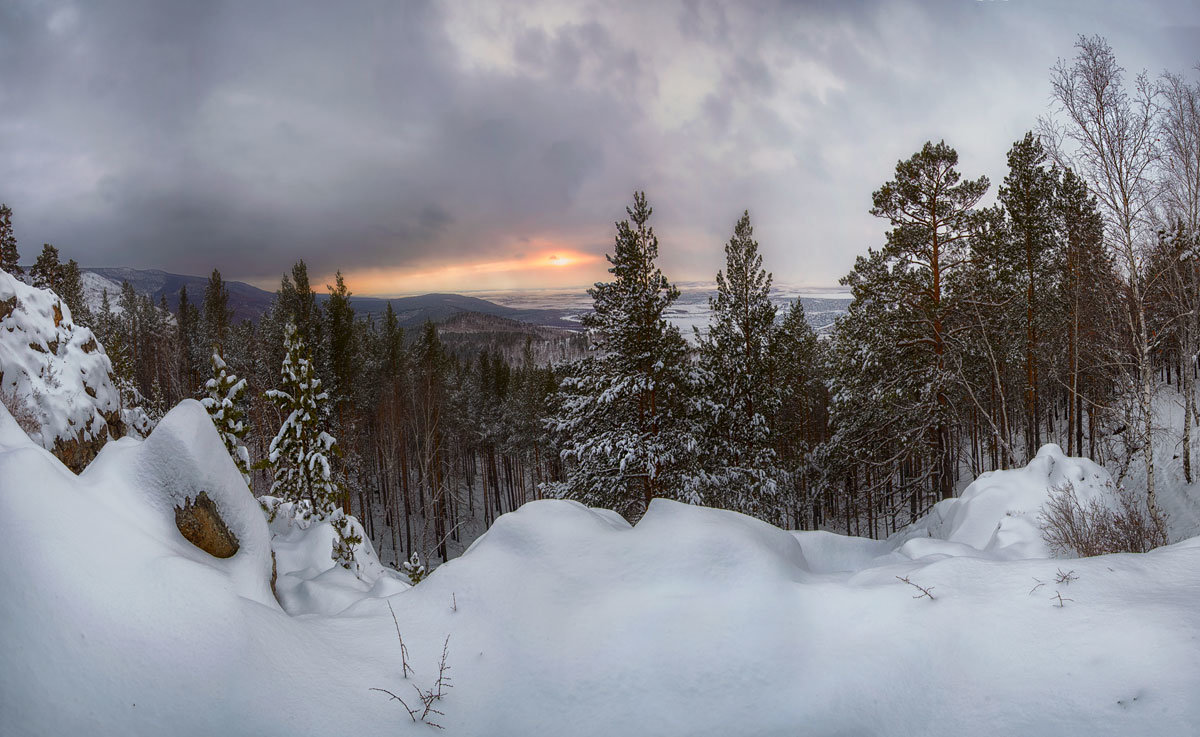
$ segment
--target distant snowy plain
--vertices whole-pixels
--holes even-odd
[[[850,294],[843,288],[800,287],[783,284],[774,284],[771,297],[781,317],[794,299],[801,299],[808,320],[819,336],[829,334],[837,317],[845,312],[850,302]],[[509,307],[560,311],[566,315],[568,320],[577,321],[593,307],[585,288],[565,289],[536,289],[470,292],[466,294]],[[706,334],[711,314],[708,303],[709,298],[715,295],[715,284],[707,282],[679,282],[680,296],[665,313],[668,320],[679,327],[686,338],[694,340],[695,330]]]

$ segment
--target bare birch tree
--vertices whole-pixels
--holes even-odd
[[[1135,78],[1132,91],[1127,89],[1123,72],[1106,40],[1099,36],[1080,36],[1076,42],[1077,54],[1073,60],[1060,59],[1050,72],[1055,111],[1039,121],[1043,140],[1057,164],[1074,169],[1087,180],[1100,203],[1106,226],[1106,239],[1126,277],[1125,321],[1132,353],[1129,382],[1137,397],[1132,408],[1139,424],[1138,443],[1146,465],[1146,498],[1151,514],[1156,513],[1152,406],[1154,395],[1152,356],[1156,341],[1148,327],[1146,292],[1152,277],[1148,267],[1148,247],[1153,241],[1153,209],[1161,190],[1157,178],[1158,90],[1143,72]]]

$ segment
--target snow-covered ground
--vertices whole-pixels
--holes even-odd
[[[1035,524],[1047,487],[1069,479],[1084,497],[1107,494],[1103,469],[1046,446],[1026,469],[987,473],[956,499],[940,503],[928,518],[884,542],[782,530],[734,513],[656,500],[636,527],[612,513],[562,501],[538,501],[502,517],[467,552],[412,588],[371,561],[363,580],[332,564],[328,526],[288,527],[285,514],[269,526],[198,403],[188,401],[171,411],[148,438],[112,441],[77,478],[0,412],[0,732],[6,735],[382,735],[438,733],[375,688],[388,689],[416,705],[415,689],[432,687],[444,643],[453,684],[430,717],[454,735],[1193,735],[1200,721],[1200,538],[1140,555],[1117,555],[1081,560],[1050,559]],[[229,560],[214,559],[188,543],[174,527],[173,507],[202,490],[215,500],[242,546]],[[272,546],[278,567],[279,604],[269,589]],[[414,673],[405,679],[397,626]]]

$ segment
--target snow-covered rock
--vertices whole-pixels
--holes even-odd
[[[45,448],[52,450],[73,470],[81,470],[110,437],[119,437],[124,433],[119,394],[113,384],[111,362],[90,329],[74,324],[68,306],[53,292],[28,286],[6,272],[0,271],[0,391],[32,413],[38,427],[31,436]]]

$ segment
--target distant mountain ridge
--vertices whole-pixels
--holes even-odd
[[[351,296],[351,305],[358,314],[380,316],[390,302],[402,326],[409,327],[422,324],[428,319],[438,323],[458,313],[473,312],[541,326],[579,330],[579,323],[567,320],[563,311],[550,309],[530,309],[504,306],[479,298],[455,294],[433,293],[419,296],[386,298]],[[176,274],[155,269],[136,269],[120,267],[88,267],[81,270],[103,277],[115,285],[116,293],[110,292],[110,301],[116,304],[121,282],[128,282],[138,294],[148,295],[156,301],[165,296],[171,310],[177,309],[180,291],[187,287],[190,303],[200,304],[209,277]],[[269,309],[276,294],[242,282],[225,280],[235,320],[256,320]],[[328,293],[316,292],[317,301],[322,302],[328,300]]]

